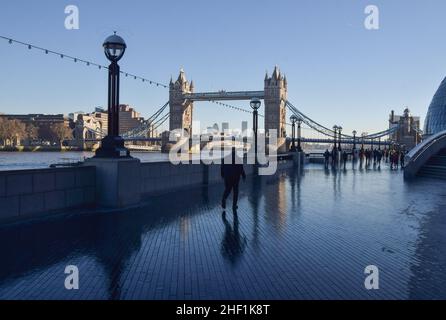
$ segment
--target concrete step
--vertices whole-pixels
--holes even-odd
[[[418,176],[427,177],[446,180],[446,166],[428,165],[424,165],[421,169],[418,174]]]
[[[445,162],[443,161],[435,160],[431,160],[427,162],[426,165],[431,166],[437,166],[446,167],[446,160]]]
[[[425,173],[420,172],[417,176],[422,177],[436,179],[441,180],[445,180],[446,182],[446,175],[441,175],[429,173]]]
[[[446,172],[446,166],[440,165],[431,165],[430,164],[423,166],[422,169],[427,169],[431,170],[440,171]]]

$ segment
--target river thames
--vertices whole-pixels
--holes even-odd
[[[48,168],[51,164],[64,163],[75,163],[94,156],[94,152],[73,152],[0,152],[0,171],[13,170],[22,170],[29,169]],[[168,161],[168,154],[164,154],[157,152],[131,152],[132,156],[139,159],[143,162]]]

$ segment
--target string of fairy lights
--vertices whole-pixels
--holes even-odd
[[[77,63],[85,65],[85,66],[98,68],[100,70],[108,70],[107,66],[99,64],[95,62],[87,60],[60,52],[52,50],[38,46],[11,38],[0,35],[0,39],[7,41],[10,45],[16,44],[20,45],[29,49],[30,50],[36,50],[42,52],[47,55],[51,55]],[[140,81],[149,85],[163,88],[168,90],[169,86],[168,85],[140,76],[125,71],[121,71],[121,74],[128,78]],[[208,101],[215,104],[228,108],[241,112],[248,113],[252,114],[252,111],[239,107],[217,101]],[[259,114],[260,118],[264,116]]]

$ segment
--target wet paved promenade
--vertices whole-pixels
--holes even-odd
[[[152,198],[146,206],[122,212],[106,213],[92,213],[54,218],[39,222],[0,227],[0,299],[357,299],[415,299],[446,298],[446,198],[445,181],[427,180],[404,183],[402,173],[385,168],[378,170],[325,171],[321,165],[309,165],[300,177],[294,171],[288,171],[275,178],[249,179],[242,187],[237,219],[230,211],[223,215],[219,203],[222,185]],[[368,291],[364,288],[364,267],[375,264],[380,270],[380,290]],[[66,265],[77,265],[80,272],[80,291],[68,291],[64,287]]]

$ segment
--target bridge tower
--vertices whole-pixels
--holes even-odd
[[[178,79],[174,82],[171,78],[170,85],[169,95],[170,117],[169,130],[172,131],[178,129],[183,129],[189,133],[189,135],[192,135],[192,123],[193,103],[184,99],[184,94],[193,93],[194,89],[193,82],[189,83],[186,78],[185,73],[183,69],[181,69]]]
[[[268,137],[269,130],[277,129],[278,147],[278,152],[282,153],[286,152],[286,112],[287,90],[287,81],[286,77],[282,75],[277,65],[271,77],[266,74],[264,82],[264,90],[265,98],[264,96],[265,110],[265,130]]]

